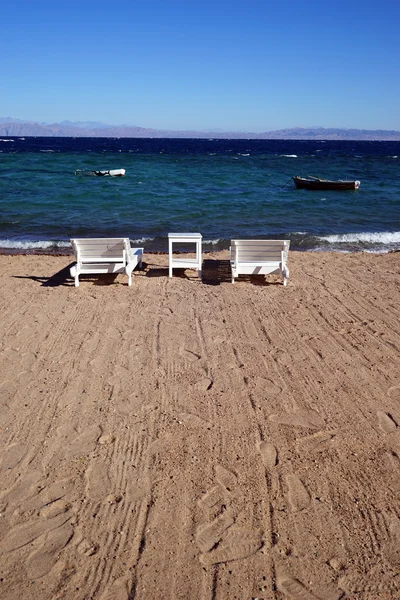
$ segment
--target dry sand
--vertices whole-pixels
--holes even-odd
[[[135,273],[131,288],[125,276],[82,277],[81,287],[75,289],[67,268],[73,257],[27,256],[0,256],[1,355],[0,362],[0,597],[4,600],[121,600],[196,599],[381,600],[400,597],[400,255],[289,253],[291,276],[287,289],[274,278],[244,278],[231,285],[226,252],[205,256],[203,284],[189,270],[171,279],[167,278],[167,256],[145,254],[145,270]]]

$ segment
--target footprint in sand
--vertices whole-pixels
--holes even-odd
[[[271,469],[278,464],[278,453],[276,447],[270,443],[262,441],[258,444],[258,448],[261,455],[261,458],[265,467]]]
[[[0,399],[2,403],[6,403],[11,404],[12,400],[14,396],[17,392],[17,381],[4,380],[0,385]]]
[[[54,516],[56,515],[61,507],[66,505],[64,498],[74,490],[76,486],[76,484],[73,478],[66,478],[52,483],[43,485],[42,481],[46,482],[47,480],[43,479],[30,488],[34,493],[22,503],[22,510],[32,511],[33,510],[38,510],[47,514],[50,513]]]
[[[398,453],[393,450],[390,450],[385,453],[384,458],[385,464],[388,469],[400,469],[400,457]]]
[[[298,580],[289,576],[285,576],[277,579],[277,587],[285,596],[291,600],[321,600],[316,596]]]
[[[20,363],[26,370],[30,370],[32,366],[33,366],[37,359],[37,357],[33,354],[29,352],[26,352],[21,354],[21,358]]]
[[[251,531],[241,528],[230,528],[216,548],[207,553],[200,556],[200,562],[204,565],[209,565],[227,562],[249,557],[254,554],[262,547],[263,543],[261,532]]]
[[[322,417],[315,411],[310,410],[308,411],[298,411],[291,414],[288,413],[284,414],[273,414],[268,417],[271,422],[280,424],[300,427],[312,429],[321,429],[324,425],[324,421]]]
[[[198,506],[203,510],[209,511],[214,510],[221,511],[223,506],[225,506],[229,503],[230,499],[230,494],[225,488],[220,485],[216,485],[203,496],[198,502]]]
[[[59,559],[59,554],[66,546],[72,538],[74,532],[69,521],[55,530],[48,533],[41,539],[39,548],[30,554],[26,562],[27,573],[30,579],[36,579],[42,577],[50,572]]]
[[[270,379],[258,377],[253,381],[254,387],[254,397],[260,400],[267,398],[273,398],[277,396],[282,392],[282,388]]]
[[[203,428],[212,429],[213,427],[213,423],[193,413],[185,412],[181,412],[176,415],[176,419],[180,422],[190,427],[205,429]]]
[[[391,399],[400,400],[400,385],[395,385],[397,386],[393,386],[388,389],[387,394]]]
[[[123,576],[115,581],[108,585],[106,589],[99,598],[99,600],[128,600],[133,597],[131,591],[133,583],[129,576]]]
[[[381,411],[377,411],[377,415],[379,427],[386,433],[390,433],[395,431],[396,430],[398,426],[396,422],[392,416],[388,413],[383,412]]]
[[[28,452],[25,446],[20,444],[13,444],[2,450],[0,457],[0,470],[12,469],[20,463]]]
[[[124,416],[128,416],[140,410],[144,403],[144,399],[140,396],[132,394],[131,396],[127,397],[119,395],[113,395],[115,410],[119,415]]]
[[[233,492],[237,484],[237,478],[235,474],[230,471],[219,465],[216,465],[215,470],[216,479],[218,483],[222,486],[229,492]]]
[[[4,513],[6,510],[15,511],[24,502],[28,499],[36,495],[40,479],[44,476],[42,471],[32,469],[32,470],[27,473],[23,473],[19,478],[18,477],[11,487],[0,492],[0,512]]]
[[[12,412],[9,407],[5,404],[0,404],[0,432],[1,434],[1,429],[7,427],[12,421],[14,416]]]
[[[329,585],[322,588],[318,587],[317,591],[313,593],[297,579],[287,575],[280,576],[277,579],[277,588],[290,600],[340,600],[344,595],[344,591],[332,585]]]
[[[42,536],[49,534],[51,531],[55,531],[71,520],[72,516],[72,512],[69,510],[49,519],[45,518],[39,518],[33,522],[29,522],[13,528],[7,533],[3,537],[0,542],[0,553],[8,553],[23,548],[36,540]]]
[[[332,432],[320,431],[320,432],[296,439],[296,443],[300,450],[312,453],[316,453],[324,450],[329,446],[328,442],[330,442],[334,439],[338,432]]]
[[[66,450],[65,457],[67,458],[79,455],[83,455],[87,454],[93,450],[96,446],[99,439],[102,433],[102,428],[98,425],[94,424],[80,431],[77,436],[71,441],[70,447]]]
[[[86,493],[89,498],[94,501],[97,502],[104,500],[109,493],[111,484],[107,466],[102,458],[99,457],[92,461],[85,473],[86,483]]]
[[[58,427],[56,431],[56,435],[49,439],[46,448],[46,452],[43,461],[43,465],[54,464],[65,458],[71,459],[77,456],[82,456],[91,452],[96,446],[102,434],[102,428],[98,425],[94,424],[80,430],[74,425],[69,424]]]
[[[211,389],[213,385],[213,380],[207,377],[203,377],[205,378],[202,378],[194,385],[195,389],[201,392],[205,392]]]
[[[114,369],[113,375],[106,381],[111,386],[119,386],[123,382],[129,381],[131,379],[132,375],[131,371],[128,369],[117,364]]]
[[[203,565],[211,565],[245,558],[257,552],[263,543],[261,533],[252,529],[238,528],[235,523],[242,504],[239,497],[239,508],[237,505],[237,492],[238,484],[237,475],[220,465],[216,465],[215,472],[217,484],[199,500],[198,504],[201,509],[214,512],[217,516],[207,523],[198,527],[195,536],[196,543],[201,552],[200,561]],[[251,520],[251,516],[246,515],[246,511],[240,513],[246,522]]]
[[[215,518],[212,522],[198,527],[196,533],[195,540],[196,538],[196,543],[201,552],[205,553],[211,550],[221,539],[223,534],[234,522],[234,517],[231,511],[228,509],[222,514]]]
[[[384,551],[384,555],[387,560],[394,569],[400,570],[400,519],[395,515],[391,515],[389,522],[389,543]]]
[[[380,571],[373,570],[368,573],[356,571],[351,571],[343,575],[338,581],[339,586],[348,594],[344,597],[351,599],[365,598],[373,600],[378,600],[385,598],[396,599],[400,597],[398,593],[399,589],[395,579],[398,578],[398,572],[393,572],[388,565],[383,565],[378,563],[376,566]]]
[[[302,482],[297,476],[291,474],[286,476],[286,481],[288,488],[288,498],[289,504],[293,512],[298,512],[304,509],[309,505],[311,500],[310,495],[304,484]]]

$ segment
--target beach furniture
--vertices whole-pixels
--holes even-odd
[[[129,238],[76,238],[70,240],[73,248],[76,260],[76,264],[71,267],[70,272],[75,281],[75,286],[79,287],[79,276],[83,274],[124,273],[128,276],[128,285],[132,286],[132,272],[137,265],[141,266],[143,255],[143,248],[131,248],[130,242]]]
[[[202,235],[199,233],[168,233],[169,247],[169,277],[172,277],[173,268],[190,269],[197,269],[199,278],[201,279],[202,273]],[[173,243],[188,244],[195,245],[195,250],[196,254],[195,258],[191,258],[185,257],[185,253],[178,256],[173,256]]]
[[[230,256],[230,260],[232,275],[232,283],[241,274],[271,274],[278,273],[282,276],[283,284],[286,287],[289,274],[287,263],[290,240],[267,240],[231,239]]]

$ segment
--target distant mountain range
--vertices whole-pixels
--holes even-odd
[[[66,120],[59,123],[48,124],[21,120],[10,117],[0,117],[0,136],[9,137],[23,137],[27,136],[42,137],[118,137],[131,138],[200,138],[205,139],[209,138],[220,139],[286,139],[309,140],[363,140],[400,141],[400,132],[392,130],[372,130],[316,127],[304,128],[290,128],[260,133],[246,132],[225,132],[217,130],[201,131],[186,131],[162,130],[124,125],[115,126],[94,122],[73,122]]]

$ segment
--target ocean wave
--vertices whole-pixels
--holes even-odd
[[[133,239],[131,237],[130,242],[136,244],[141,244],[154,241],[155,238],[153,237],[143,237],[139,238]]]
[[[320,240],[324,240],[330,243],[356,243],[379,244],[395,244],[400,243],[400,231],[398,232],[364,232],[358,233],[336,234],[324,236],[318,236]]]
[[[280,156],[285,157],[292,158],[296,158],[299,156],[295,154],[284,154]]]
[[[12,139],[0,139],[0,141],[5,142],[14,142],[14,140]]]
[[[54,241],[46,240],[48,241],[16,240],[11,240],[8,239],[4,240],[0,240],[0,248],[7,249],[27,250],[34,249],[49,249],[64,248],[71,247],[70,242],[66,241]]]
[[[203,239],[202,242],[203,244],[208,245],[215,245],[215,246],[220,244],[222,240],[219,238],[215,239],[213,239],[207,240]]]

